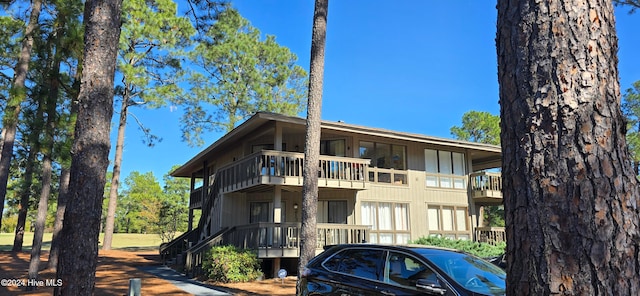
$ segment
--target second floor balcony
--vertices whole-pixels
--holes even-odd
[[[215,177],[220,182],[221,193],[240,191],[262,185],[302,186],[303,182],[304,153],[263,150],[220,168]],[[370,160],[364,159],[320,155],[318,169],[318,187],[323,187],[361,190],[368,188],[369,182],[367,178]]]
[[[262,187],[276,185],[299,187],[303,186],[303,173],[304,157],[303,153],[264,150],[247,156],[222,167],[215,173],[215,179],[219,186],[219,190],[221,194],[240,191],[258,190]],[[318,162],[318,188],[330,188],[360,190],[368,189],[370,184],[369,177],[369,159],[342,157],[321,155]],[[202,187],[192,190],[190,198],[190,208],[201,208],[203,195]]]
[[[502,203],[502,178],[500,173],[482,172],[477,173],[470,174],[471,186],[471,191],[472,197],[477,204],[486,205],[498,205]]]

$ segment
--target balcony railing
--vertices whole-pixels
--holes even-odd
[[[380,168],[369,168],[369,172],[368,175],[369,181],[376,183],[384,183],[396,185],[408,185],[408,178],[407,171],[403,170],[390,169]]]
[[[247,225],[238,226],[234,232],[224,239],[224,243],[234,245],[241,248],[256,250],[260,258],[271,257],[299,257],[300,230],[301,223],[255,223]],[[319,223],[317,226],[317,249],[322,250],[324,246],[337,244],[356,243],[361,243],[369,240],[370,226],[357,225],[337,224]]]
[[[300,223],[256,223],[234,227],[221,231],[206,241],[202,241],[186,252],[185,269],[190,275],[194,276],[200,274],[205,252],[215,245],[233,245],[239,248],[255,250],[259,258],[269,258],[284,257],[295,258],[300,256]],[[321,252],[324,246],[336,244],[361,243],[369,241],[370,226],[322,223],[317,223],[317,253]]]
[[[191,191],[190,195],[190,199],[189,208],[191,209],[195,209],[202,208],[202,199],[203,201],[202,194],[202,186]]]
[[[301,186],[303,182],[303,173],[304,154],[288,152],[263,150],[263,151],[252,154],[240,160],[220,168],[215,177],[220,179],[222,193],[242,190],[254,186],[263,184],[276,185],[286,185]],[[366,189],[368,185],[367,171],[370,160],[365,159],[329,156],[320,156],[318,168],[318,187]]]
[[[497,244],[502,242],[506,242],[506,235],[504,227],[477,227],[475,230],[476,240],[479,242],[488,243],[493,245],[497,245]]]
[[[470,175],[471,182],[472,196],[474,200],[477,203],[489,205],[494,204],[500,204],[502,201],[502,178],[500,173],[479,172],[481,173],[474,173]]]

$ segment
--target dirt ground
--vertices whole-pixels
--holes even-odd
[[[138,269],[139,266],[160,264],[158,251],[132,251],[113,250],[109,251],[100,251],[96,279],[95,296],[116,296],[128,295],[129,279],[134,278],[140,278],[142,283],[141,295],[191,295],[176,287],[168,281],[153,276]],[[53,287],[42,287],[34,291],[26,292],[24,288],[9,284],[6,280],[26,280],[30,256],[30,252],[0,252],[0,279],[4,280],[0,288],[0,295],[52,295]],[[255,282],[230,284],[214,284],[222,289],[232,294],[240,296],[295,295],[295,277],[287,277],[284,281],[277,279],[269,279]],[[55,273],[50,270],[43,270],[48,259],[48,252],[43,252],[39,280],[55,280]]]

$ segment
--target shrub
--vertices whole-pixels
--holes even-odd
[[[243,250],[230,245],[225,246],[215,246],[207,252],[203,261],[203,267],[205,276],[209,279],[218,282],[228,283],[231,282],[245,282],[254,280],[263,275],[260,269],[260,261],[255,254],[250,250]]]
[[[460,250],[482,258],[486,258],[498,256],[504,253],[506,245],[504,242],[494,245],[466,240],[455,240],[446,238],[432,237],[422,237],[410,243],[417,244],[434,246]]]

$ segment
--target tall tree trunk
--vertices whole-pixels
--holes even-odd
[[[39,268],[43,237],[48,210],[48,201],[50,196],[52,183],[52,169],[54,142],[54,135],[57,129],[56,123],[58,118],[56,109],[60,91],[59,86],[59,77],[61,58],[60,40],[64,37],[55,33],[51,44],[53,55],[48,68],[48,92],[46,100],[47,118],[44,131],[43,150],[42,148],[43,158],[41,181],[41,191],[32,246],[28,276],[29,279],[37,279]],[[59,19],[59,24],[64,25],[64,22]],[[28,288],[36,288],[29,285]]]
[[[28,278],[33,280],[37,279],[39,268],[43,237],[47,213],[48,201],[50,192],[52,171],[52,163],[50,153],[45,153],[42,166],[42,187],[36,219],[35,228],[31,252],[30,263],[28,271]],[[36,286],[28,285],[26,289],[31,290],[36,289]]]
[[[63,226],[64,214],[66,210],[66,205],[69,193],[68,190],[70,179],[70,159],[66,158],[71,156],[71,151],[61,151],[61,166],[62,166],[59,183],[59,187],[57,203],[56,216],[53,231],[48,264],[48,268],[52,270],[57,270],[59,254],[60,254],[60,236]],[[66,141],[73,142],[73,128],[75,127],[79,106],[79,105],[75,99],[71,101],[71,107],[69,117],[70,119],[65,130],[65,137]],[[82,73],[80,66],[75,73],[75,80],[71,89],[71,93],[68,97],[77,98],[79,92]]]
[[[105,226],[105,232],[103,244],[103,249],[107,251],[111,249],[115,220],[115,216],[117,205],[118,191],[120,178],[122,158],[128,109],[128,95],[123,96],[119,121],[115,155],[113,169],[107,214]]]
[[[34,40],[33,35],[37,29],[42,4],[42,0],[34,0],[31,5],[31,12],[29,22],[26,29],[20,55],[15,70],[15,77],[10,92],[10,97],[5,107],[3,121],[4,134],[0,158],[0,227],[2,220],[2,215],[6,196],[10,166],[13,156],[13,151],[19,116],[21,103],[25,100],[27,91],[25,84]]]
[[[43,104],[39,104],[36,114],[35,123],[29,137],[30,147],[28,154],[20,192],[20,201],[17,221],[12,251],[17,252],[22,251],[24,240],[24,234],[26,230],[26,224],[27,216],[30,205],[30,199],[32,195],[32,189],[34,168],[36,161],[36,157],[40,150],[40,143],[39,138],[41,130],[40,126],[43,121]]]
[[[67,145],[61,145],[65,148],[58,152],[61,169],[59,181],[58,193],[55,219],[53,229],[48,262],[47,263],[47,269],[56,271],[58,262],[60,247],[60,233],[62,229],[65,210],[68,193],[68,189],[70,178],[70,151],[67,150]],[[72,99],[69,117],[69,121],[64,126],[61,132],[65,134],[61,137],[70,143],[73,141],[73,127],[75,127],[75,121],[78,111],[78,104],[74,103],[77,99],[81,77],[81,68],[77,67],[73,84],[68,95]],[[65,12],[67,10],[62,10],[58,12],[58,29],[56,35],[56,52],[59,53],[59,49],[62,45],[62,39],[65,35],[68,16]],[[59,85],[58,83],[60,62],[60,55],[57,55],[54,66],[58,66],[52,70],[52,75],[55,75],[55,81],[51,81],[52,88],[52,92],[58,93]],[[77,64],[82,64],[80,59]]]
[[[95,287],[95,275],[98,251],[98,239],[106,172],[109,162],[108,158],[110,146],[110,124],[113,113],[113,95],[114,77],[121,21],[122,0],[87,0],[85,4],[85,44],[80,93],[78,97],[79,109],[72,152],[72,160],[69,189],[69,193],[61,235],[61,250],[56,278],[62,280],[62,287],[56,287],[53,295],[92,295]]]
[[[6,130],[3,126],[0,136],[0,141],[4,141],[5,136],[6,132]],[[2,154],[2,149],[4,145],[0,145],[0,159]]]
[[[318,172],[321,129],[321,116],[323,81],[325,48],[328,7],[328,0],[316,0],[314,11],[311,52],[309,87],[305,149],[305,153],[303,176],[301,231],[300,235],[301,241],[298,274],[300,275],[308,262],[315,254],[317,238],[316,223],[318,192]]]
[[[68,192],[68,188],[70,177],[70,171],[68,167],[63,166],[60,177],[59,186],[59,190],[57,202],[57,207],[55,220],[53,230],[48,263],[47,268],[54,271],[57,269],[58,261],[60,250],[60,233],[63,226],[63,222],[64,214],[66,207],[66,203]]]
[[[640,295],[640,241],[639,224],[640,197],[625,138],[625,124],[621,111],[617,64],[617,41],[612,3],[607,0],[574,1],[570,0],[541,1],[498,0],[497,49],[500,90],[504,191],[507,230],[507,295]]]

